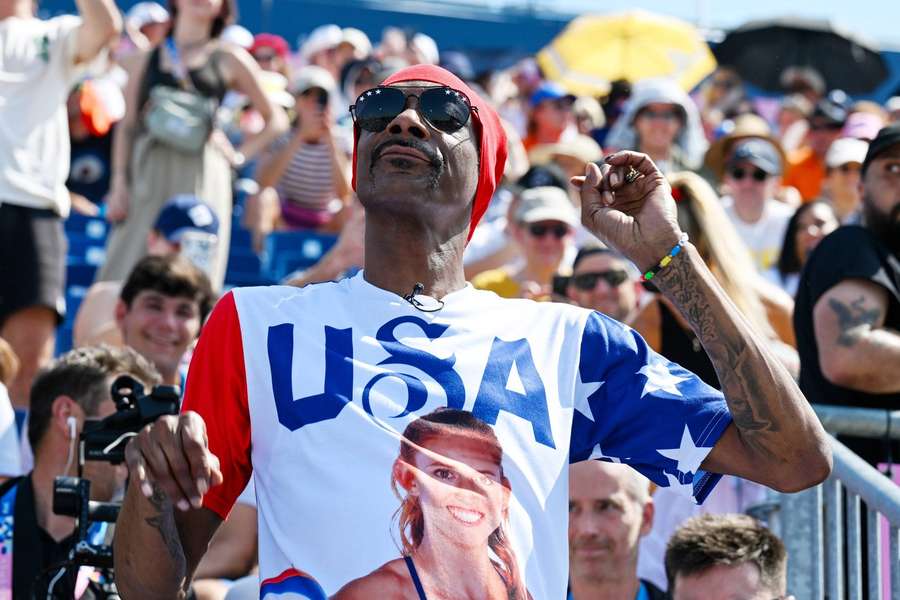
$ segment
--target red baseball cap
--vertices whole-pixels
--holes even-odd
[[[284,58],[288,56],[290,49],[288,42],[282,37],[275,34],[263,33],[255,35],[250,51],[252,55],[258,48],[270,48],[274,50],[279,57]]]

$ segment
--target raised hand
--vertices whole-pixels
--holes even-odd
[[[183,511],[201,506],[203,496],[211,487],[221,484],[223,480],[217,457],[209,451],[205,423],[197,413],[189,412],[176,416],[165,416],[145,427],[126,447],[125,456],[132,484],[139,485],[144,496],[151,497],[155,487],[161,489],[176,507]]]
[[[656,265],[678,242],[681,236],[675,205],[668,182],[649,157],[641,153],[622,151],[606,157],[601,167],[591,163],[587,165],[585,176],[573,177],[570,182],[580,189],[582,223],[601,240],[634,262],[643,272]]]

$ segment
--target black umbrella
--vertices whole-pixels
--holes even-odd
[[[767,91],[781,91],[781,74],[788,67],[812,67],[823,76],[828,89],[842,89],[849,93],[864,93],[872,91],[888,77],[888,69],[875,45],[858,36],[843,30],[826,20],[794,18],[784,18],[750,22],[732,31],[713,50],[720,65],[732,66],[747,81]]]

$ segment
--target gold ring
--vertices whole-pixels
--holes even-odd
[[[629,165],[629,171],[625,174],[624,179],[627,184],[633,183],[641,174],[636,170],[635,170],[633,166]]]

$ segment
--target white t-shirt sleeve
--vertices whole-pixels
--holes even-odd
[[[15,413],[11,405],[6,387],[0,382],[0,475],[10,477],[22,475],[22,468],[20,458],[18,434],[16,427]]]

